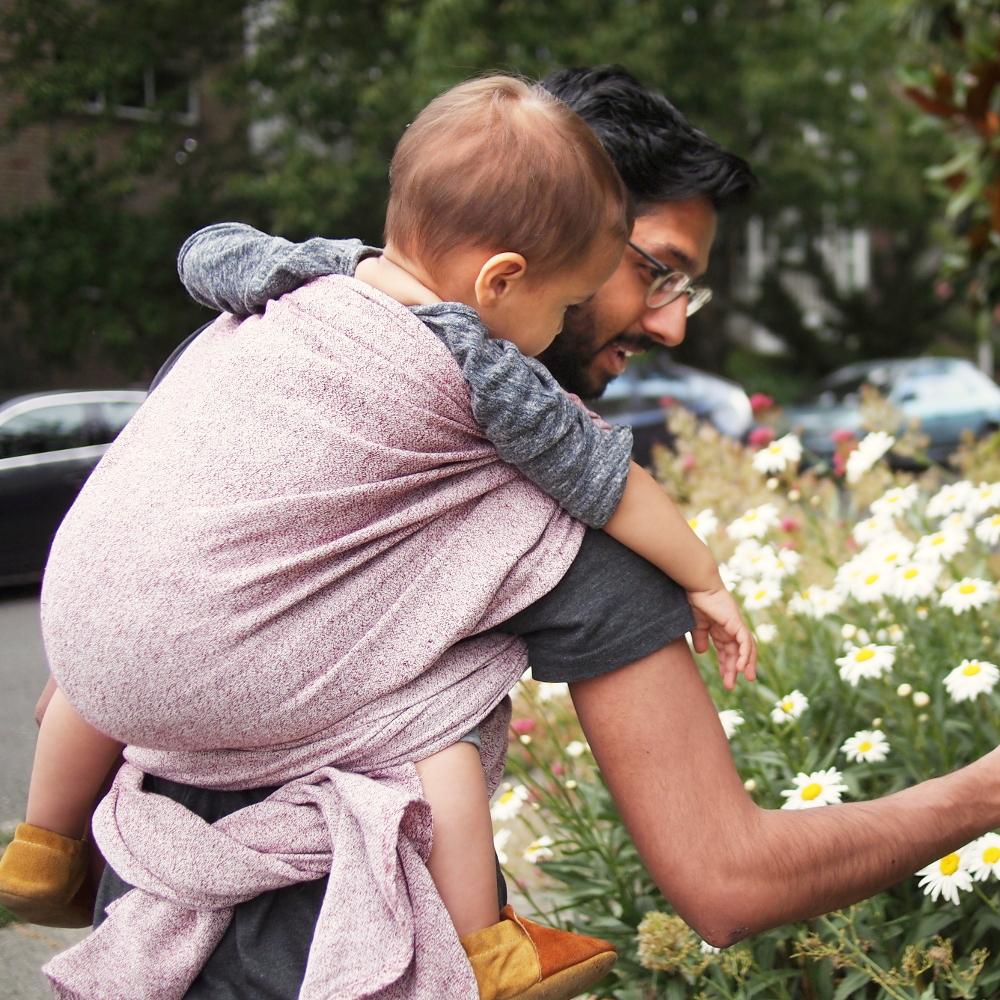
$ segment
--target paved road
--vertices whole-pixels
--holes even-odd
[[[8,831],[23,815],[35,736],[33,709],[47,672],[38,623],[38,589],[22,589],[13,591],[0,591],[0,726],[3,739],[0,763],[0,827]],[[51,956],[79,940],[84,931],[43,928],[25,925],[11,925],[0,930],[0,995],[6,1000],[46,1000],[52,996],[39,972],[40,967]]]
[[[0,700],[0,731],[3,735],[3,754],[0,763],[0,827],[9,827],[23,815],[35,737],[33,710],[47,673],[38,620],[38,588],[0,591],[0,682],[2,689]]]

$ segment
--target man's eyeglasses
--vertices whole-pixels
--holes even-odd
[[[686,314],[689,318],[712,299],[712,291],[709,287],[696,285],[686,273],[669,267],[629,240],[628,245],[651,265],[652,279],[646,291],[645,301],[647,308],[656,309],[669,304],[685,294],[688,298]]]

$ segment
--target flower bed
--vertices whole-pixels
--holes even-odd
[[[958,475],[934,467],[919,474],[890,471],[892,453],[918,454],[919,437],[897,439],[877,428],[862,441],[841,440],[834,468],[800,472],[801,449],[796,439],[759,435],[757,450],[744,449],[679,411],[670,416],[676,451],[654,455],[655,473],[715,553],[759,640],[760,678],[724,692],[710,653],[700,659],[745,788],[763,808],[805,809],[882,796],[972,761],[1000,743],[997,571],[1000,566],[1000,441],[965,446],[957,457]],[[763,933],[720,953],[702,943],[671,910],[641,866],[579,732],[565,687],[523,681],[516,695],[508,784],[494,806],[498,849],[517,888],[549,922],[562,922],[615,941],[621,957],[603,995],[621,998],[701,997],[912,998],[1000,996],[1000,836],[990,833],[929,865],[886,893],[829,916]]]

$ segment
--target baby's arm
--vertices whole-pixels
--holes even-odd
[[[122,744],[101,733],[83,720],[71,706],[62,691],[57,688],[47,706],[40,727],[29,789],[26,819],[28,823],[73,839],[82,839],[87,832],[95,800],[122,748]]]
[[[717,647],[728,687],[740,670],[752,678],[755,660],[752,638],[720,578],[713,558],[669,498],[646,472],[630,461],[631,431],[599,426],[563,392],[544,365],[526,357],[511,343],[491,338],[474,309],[450,303],[418,307],[416,312],[452,353],[469,384],[473,412],[485,436],[496,446],[499,455],[526,475],[573,516],[593,527],[600,527],[658,567],[688,591],[696,614],[695,647],[703,652],[710,634]],[[242,315],[263,309],[267,301],[325,273],[352,274],[360,260],[377,252],[354,241],[311,240],[298,246],[237,223],[212,226],[188,238],[177,266],[186,288],[198,301]],[[366,279],[397,299],[410,292],[390,273],[385,284],[366,274]]]
[[[266,303],[318,277],[333,274],[352,276],[360,260],[380,253],[379,249],[366,246],[358,240],[332,240],[316,238],[297,244],[261,232],[242,223],[219,223],[200,230],[187,239],[180,250],[177,263],[179,277],[190,295],[201,304],[239,316],[263,312]]]

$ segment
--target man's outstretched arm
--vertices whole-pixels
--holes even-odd
[[[681,640],[622,669],[571,685],[574,704],[596,760],[648,871],[677,912],[709,943],[722,947],[767,928],[828,912],[877,893],[1000,824],[1000,761],[996,750],[963,769],[880,799],[800,811],[765,810],[755,805],[744,790],[716,712],[685,641]]]

